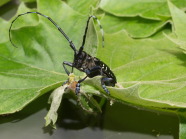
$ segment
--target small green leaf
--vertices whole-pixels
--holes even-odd
[[[181,47],[184,51],[185,53],[186,49],[186,34],[185,30],[186,24],[186,13],[185,15],[184,11],[181,10],[174,5],[169,1],[168,2],[168,3],[171,14],[173,22],[173,30],[176,36],[174,36],[174,38],[170,36],[168,38],[180,46],[180,49]]]
[[[83,110],[87,111],[88,113],[92,113],[95,111],[90,107],[89,103],[90,99],[89,100],[88,95],[85,94],[84,96],[84,92],[82,95],[81,93],[79,97],[78,95],[78,100],[79,104]]]
[[[79,93],[78,100],[79,103],[82,108],[83,109],[89,113],[102,112],[101,107],[98,103],[93,97],[92,94],[87,94],[89,93],[85,92],[80,94]],[[88,89],[86,89],[86,91],[91,91]],[[94,91],[96,90],[91,90]]]

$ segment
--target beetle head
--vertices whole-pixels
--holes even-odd
[[[81,51],[77,52],[77,50],[74,56],[74,66],[77,68],[82,68],[82,66],[86,58],[86,53],[83,51]]]

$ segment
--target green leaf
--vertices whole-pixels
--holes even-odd
[[[78,95],[78,100],[76,100],[80,103],[79,104],[83,110],[84,110],[88,113],[94,113],[98,112],[100,113],[102,112],[101,107],[95,99],[94,99],[92,94],[87,93],[88,90],[90,93],[90,86],[84,90],[86,90],[86,92],[82,91],[84,92],[80,91],[82,92]],[[91,93],[92,91],[94,92],[96,91],[91,89]]]
[[[0,2],[0,6],[1,6],[9,2],[11,0],[1,0]]]
[[[1,29],[0,33],[1,39],[0,38],[0,43],[2,43],[8,41],[8,31],[7,31],[10,25],[10,23],[6,21],[1,18],[0,19],[0,31]]]
[[[100,4],[101,9],[116,16],[129,17],[139,16],[145,18],[149,19],[158,20],[169,18],[170,16],[169,10],[167,5],[166,0],[128,0],[122,1],[124,0],[102,0]],[[174,3],[180,8],[185,8],[186,6],[185,0],[173,0]]]
[[[125,30],[129,33],[131,37],[136,38],[144,38],[149,37],[159,32],[160,30],[165,29],[165,25],[169,22],[170,16],[171,16],[169,10],[166,0],[162,0],[156,1],[152,0],[148,1],[138,1],[134,0],[130,1],[124,1],[120,0],[116,1],[104,0],[100,2],[100,6],[105,12],[106,10],[106,14],[102,21],[103,26],[105,29],[106,27],[105,32],[109,33],[113,33],[117,32],[121,30]],[[177,6],[184,9],[186,7],[186,3],[181,0],[182,1],[173,1]],[[170,26],[169,29],[170,31]]]
[[[4,43],[8,41],[9,41],[9,37],[7,36],[9,36],[8,32],[9,33],[8,31],[11,23],[7,21],[2,19],[1,17],[0,20],[0,37],[1,35],[0,43]],[[32,25],[38,23],[38,18],[35,16],[33,14],[31,19],[30,17],[32,16],[27,17],[27,16],[23,18],[21,18],[17,21],[15,21],[20,23],[16,24],[16,27],[14,26],[15,28],[19,28],[20,27]],[[26,7],[24,3],[21,3],[18,10],[17,14],[26,13],[24,12],[30,11],[34,11]]]
[[[142,38],[149,37],[156,33],[161,29],[167,24],[167,21],[156,21],[145,19],[138,17],[132,17],[134,18],[128,17],[118,17],[108,14],[107,14],[102,18],[101,22],[105,31],[105,32],[110,33],[114,33],[122,30],[126,30],[130,35],[131,37],[136,38]]]
[[[172,37],[174,36],[171,36],[167,37],[175,43],[179,45],[181,49],[182,48],[184,51],[185,53],[186,51],[186,34],[185,30],[186,22],[186,13],[185,15],[184,11],[181,10],[174,5],[169,1],[168,2],[169,8],[171,13],[173,24],[174,25],[173,28],[175,30],[173,30],[176,36]]]
[[[95,7],[96,9],[97,4],[98,6],[99,0],[92,0],[94,1],[90,0],[83,0],[79,1],[75,0],[68,0],[66,1],[68,5],[74,9],[76,11],[80,12],[82,14],[88,15],[90,13],[91,9],[91,7]]]
[[[57,73],[38,68],[36,67],[15,61],[12,59],[5,58],[1,56],[0,57],[0,77],[1,81],[0,88],[0,99],[1,103],[0,110],[0,114],[14,113],[15,112],[20,110],[26,105],[36,98],[43,94],[44,93],[54,89],[62,84],[62,79],[66,78],[66,74]]]
[[[88,97],[81,98],[84,107],[100,110],[99,104],[92,98],[89,99],[89,96],[95,95],[108,98],[109,99],[152,108],[156,107],[161,108],[185,108],[185,95],[186,78],[184,61],[186,59],[184,54],[178,49],[176,44],[173,43],[163,36],[161,39],[140,39],[136,40],[129,37],[126,32],[122,31],[112,34],[105,34],[105,48],[99,47],[97,50],[97,39],[96,32],[93,27],[93,23],[91,23],[87,42],[86,43],[86,51],[92,55],[95,55],[108,65],[116,75],[118,84],[124,87],[116,88],[108,87],[111,93],[111,96],[106,95],[101,86],[100,81],[100,77],[86,80],[82,86],[82,89],[86,92]],[[33,15],[24,15],[29,19],[25,20],[23,15],[21,21],[16,21],[12,31],[11,30],[13,42],[19,47],[14,49],[10,44],[10,42],[4,42],[0,44],[0,80],[3,81],[0,86],[0,100],[2,104],[0,107],[0,114],[11,113],[20,110],[26,105],[41,95],[60,86],[62,82],[66,80],[67,76],[61,66],[62,61],[72,61],[73,57],[73,52],[69,46],[69,44],[56,28],[45,18],[37,15]],[[60,0],[52,1],[38,0],[38,11],[50,17],[59,24],[59,25],[73,41],[76,46],[81,46],[84,30],[86,25],[87,17],[82,15]],[[105,26],[105,30],[109,29],[110,26]],[[49,9],[48,5],[52,5]],[[90,101],[90,103],[86,103],[86,101]],[[139,21],[144,19],[139,18]]]
[[[18,18],[13,27],[11,32],[12,40],[17,46],[19,48],[13,48],[9,41],[4,41],[0,45],[0,78],[1,82],[0,89],[0,100],[1,104],[0,109],[0,114],[13,113],[20,110],[24,107],[29,103],[41,95],[54,89],[60,86],[67,78],[66,74],[62,67],[62,61],[68,61],[72,62],[73,58],[73,52],[68,43],[62,35],[53,25],[49,20],[45,18],[35,14],[28,14]],[[38,8],[40,12],[49,16],[56,21],[78,48],[81,44],[85,27],[86,25],[87,17],[80,14],[75,11],[66,4],[60,0],[47,2],[44,0],[38,0]],[[93,28],[93,24],[90,24],[90,29],[93,29],[88,33],[92,34],[86,43],[91,44],[90,42],[93,42],[92,50],[96,52],[97,46],[97,38],[95,32]],[[25,12],[29,8],[27,8],[22,4],[20,9]],[[90,49],[90,45],[86,45],[86,49]],[[47,6],[51,5],[49,9]]]
[[[97,56],[109,66],[115,74],[117,78],[119,84],[123,86],[123,88],[109,87],[111,94],[108,98],[113,98],[121,102],[125,102],[143,106],[148,107],[171,108],[185,108],[186,106],[185,100],[186,78],[186,73],[185,62],[186,58],[184,54],[178,49],[176,45],[164,37],[164,38],[155,40],[151,39],[135,40],[130,38],[125,32],[122,31],[117,33],[108,35],[105,36],[105,48],[99,48],[98,51]],[[100,84],[100,78],[96,78],[91,80],[87,80],[86,83],[104,92]]]

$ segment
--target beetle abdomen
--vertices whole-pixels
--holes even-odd
[[[108,66],[103,62],[97,58],[95,57],[94,57],[96,65],[99,65],[101,68],[104,75],[102,76],[105,76],[109,78],[110,78],[114,79],[107,84],[105,85],[111,86],[115,86],[115,85],[117,82],[116,78],[114,74],[109,67],[110,66]]]

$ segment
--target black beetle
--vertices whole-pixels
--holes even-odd
[[[68,75],[69,77],[70,73],[65,66],[66,65],[72,67],[71,73],[73,72],[73,68],[79,69],[78,70],[86,73],[86,76],[82,79],[80,79],[76,85],[76,87],[75,91],[77,95],[80,91],[80,83],[86,79],[87,77],[92,78],[96,76],[102,76],[101,81],[102,88],[109,94],[110,94],[109,90],[105,87],[108,86],[115,86],[115,85],[117,82],[116,78],[114,74],[108,66],[103,62],[97,58],[90,55],[83,51],[87,33],[88,29],[89,22],[91,18],[94,18],[98,23],[100,27],[100,29],[102,33],[102,44],[104,47],[104,39],[103,35],[104,33],[101,25],[98,19],[94,16],[93,15],[89,16],[85,30],[84,36],[83,37],[83,41],[81,46],[78,51],[73,43],[60,27],[49,17],[38,12],[25,12],[27,13],[20,14],[13,20],[10,26],[9,31],[9,38],[12,45],[16,47],[12,41],[10,34],[11,28],[15,20],[17,20],[17,18],[23,15],[28,14],[34,13],[42,16],[46,18],[52,22],[58,30],[59,30],[69,43],[74,52],[74,59],[72,63],[70,62],[64,61],[63,64],[65,71]]]

